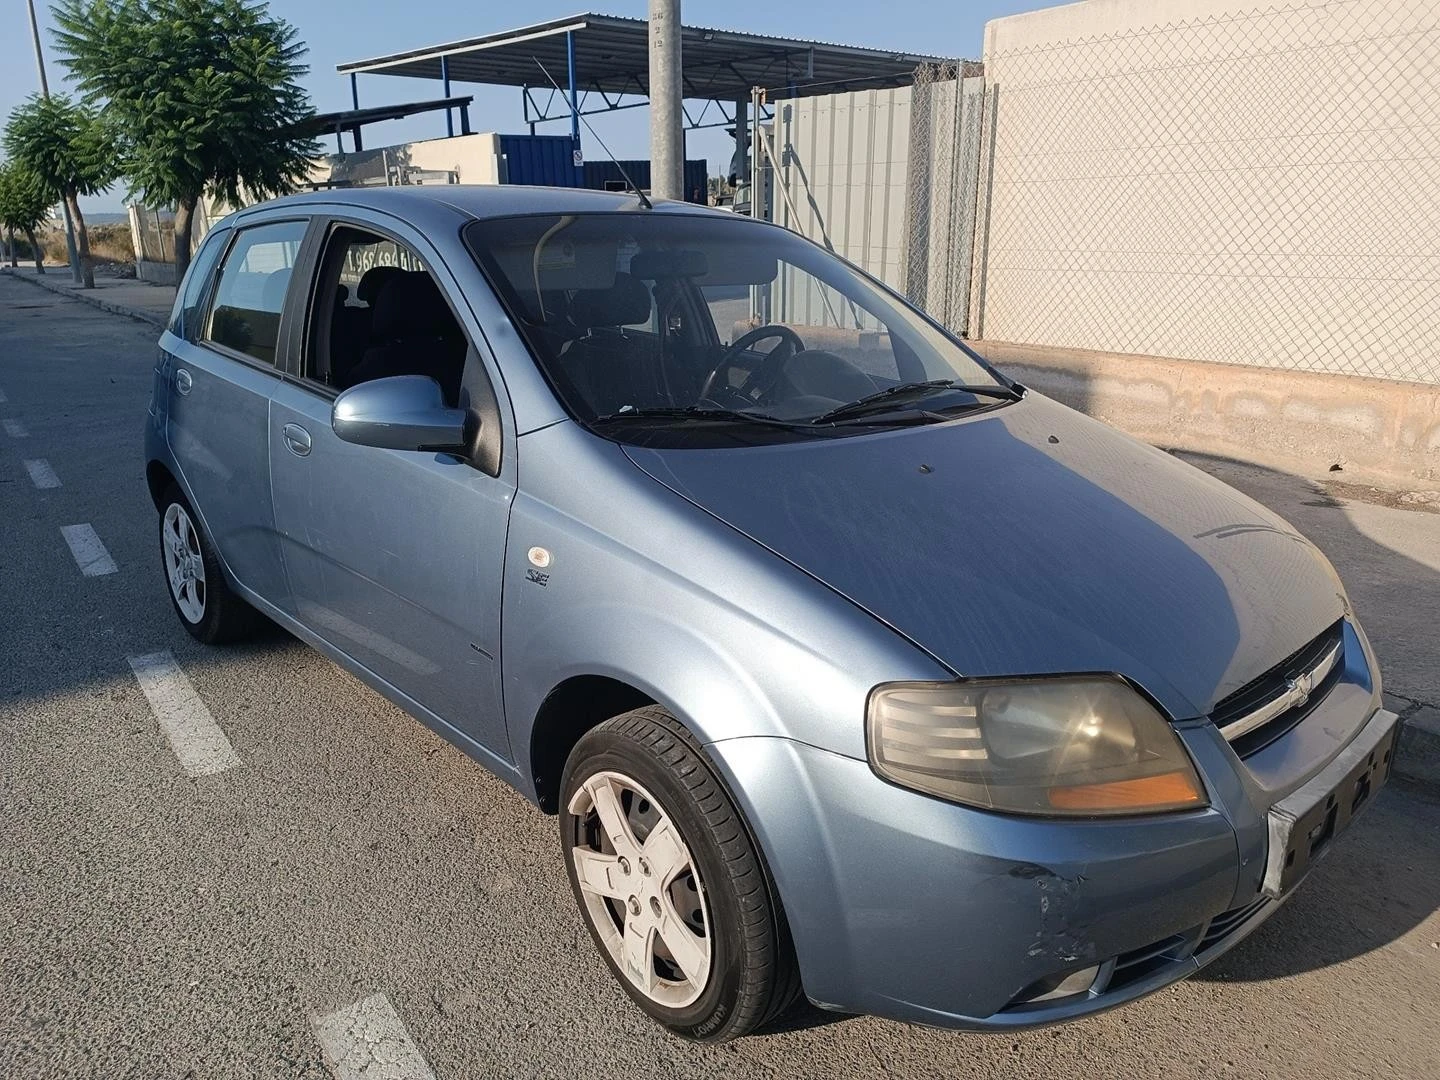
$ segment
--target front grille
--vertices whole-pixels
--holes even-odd
[[[1194,931],[1176,934],[1143,947],[1118,955],[1115,960],[1115,967],[1105,990],[1115,990],[1143,978],[1160,969],[1184,960],[1191,954],[1191,944],[1194,938]]]
[[[1202,954],[1212,947],[1220,943],[1233,932],[1238,929],[1252,916],[1268,905],[1270,901],[1264,897],[1260,897],[1246,905],[1224,912],[1212,919],[1206,928],[1195,950],[1196,954]]]
[[[1031,984],[1010,1000],[1001,1013],[1038,1012],[1086,997],[1100,1001],[1168,971],[1171,977],[1178,978],[1213,959],[1225,947],[1262,917],[1274,903],[1261,895],[1245,905],[1222,912],[1206,922],[1115,956],[1110,960],[1081,972],[1059,972]],[[1047,1001],[1042,995],[1052,992],[1067,975],[1081,975],[1097,969],[1098,973],[1089,986]]]
[[[1285,734],[1305,718],[1339,680],[1344,670],[1343,641],[1343,621],[1338,621],[1312,641],[1264,673],[1221,700],[1210,715],[1214,723],[1223,730],[1237,724],[1290,694],[1296,681],[1311,677],[1333,653],[1336,657],[1332,667],[1315,681],[1304,701],[1277,714],[1251,730],[1227,737],[1238,755],[1243,758],[1260,750]]]

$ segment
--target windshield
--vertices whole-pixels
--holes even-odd
[[[476,222],[466,229],[466,239],[567,408],[579,421],[611,438],[654,445],[720,444],[850,435],[884,426],[941,422],[976,409],[994,408],[1017,396],[1008,383],[950,336],[840,258],[784,229],[729,217],[643,212],[508,217]]]

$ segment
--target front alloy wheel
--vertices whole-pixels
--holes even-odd
[[[578,905],[605,962],[640,1008],[677,1034],[695,1040],[721,1041],[743,1035],[780,1014],[799,994],[798,972],[786,924],[763,862],[740,813],[696,742],[683,725],[659,706],[651,706],[608,720],[583,736],[570,755],[562,782],[561,832],[567,870]]]
[[[567,808],[579,832],[571,852],[577,882],[588,917],[610,958],[637,991],[658,1005],[677,1008],[692,1004],[706,987],[713,956],[703,893],[693,857],[655,797],[631,777],[609,770],[590,775],[576,791]]]

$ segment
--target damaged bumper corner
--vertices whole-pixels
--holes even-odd
[[[1255,895],[1236,899],[1240,860],[1235,832],[1222,812],[1208,808],[1145,819],[1062,821],[1018,818],[972,810],[903,790],[876,778],[866,763],[781,738],[745,738],[714,743],[708,748],[740,801],[767,857],[794,937],[807,995],[819,1005],[945,1027],[1014,1028],[1053,1023],[1118,1005],[1192,973],[1257,927],[1278,906]]]

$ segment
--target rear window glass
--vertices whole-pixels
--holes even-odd
[[[207,339],[267,364],[275,364],[281,313],[297,255],[307,227],[306,222],[296,221],[257,226],[241,232],[225,259],[211,310]]]

